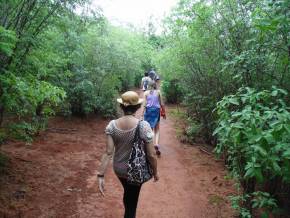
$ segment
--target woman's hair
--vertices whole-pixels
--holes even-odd
[[[124,106],[123,104],[120,104],[120,106],[123,111],[125,115],[131,115],[135,113],[141,106],[141,104],[133,105]]]
[[[148,89],[150,90],[157,89],[157,86],[155,81],[150,81],[148,85]]]
[[[144,75],[145,76],[147,77],[149,74],[148,72],[145,72]]]

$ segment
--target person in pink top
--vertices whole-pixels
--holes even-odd
[[[143,114],[144,120],[148,122],[154,132],[154,145],[156,152],[156,153],[159,157],[161,154],[159,147],[160,133],[159,128],[160,116],[160,112],[161,108],[165,108],[164,107],[160,90],[157,89],[157,87],[156,82],[152,81],[151,81],[148,86],[148,90],[144,92],[144,107]]]

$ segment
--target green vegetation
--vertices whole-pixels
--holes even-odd
[[[105,117],[114,116],[116,112],[115,97],[121,91],[131,88],[137,84],[145,70],[151,66],[151,56],[153,49],[148,39],[148,35],[135,31],[130,31],[124,28],[111,26],[99,11],[90,11],[88,1],[82,0],[58,1],[17,0],[9,0],[0,3],[0,125],[8,130],[1,134],[1,142],[5,134],[15,138],[31,141],[33,136],[45,127],[48,117],[57,113],[67,115],[73,114],[86,115],[93,112],[100,113]]]
[[[287,93],[274,87],[271,91],[266,90],[258,92],[253,89],[247,88],[240,88],[236,94],[224,97],[217,105],[217,112],[219,117],[218,126],[213,134],[218,134],[219,142],[216,148],[216,152],[220,154],[224,153],[227,158],[228,165],[235,178],[238,178],[243,189],[244,193],[243,197],[247,211],[251,211],[251,208],[262,208],[271,211],[277,208],[277,200],[273,199],[273,195],[278,199],[283,199],[281,193],[288,193],[285,184],[289,184],[290,180],[290,116],[289,109],[283,100]],[[246,212],[245,208],[238,208]]]
[[[290,90],[289,82],[290,78],[290,71],[289,67],[290,59],[290,2],[286,0],[259,0],[255,1],[245,0],[240,1],[230,0],[207,1],[203,0],[181,0],[178,5],[165,20],[166,31],[164,35],[163,45],[154,61],[164,78],[163,87],[164,95],[170,103],[182,103],[187,109],[187,114],[193,122],[186,133],[193,136],[202,133],[205,140],[215,146],[216,153],[225,156],[227,164],[233,176],[240,184],[242,194],[233,198],[233,204],[242,217],[250,217],[258,210],[265,217],[286,210],[290,202],[289,167],[290,135],[289,110],[290,102],[288,94]]]
[[[233,205],[240,213],[241,217],[250,217],[258,211],[265,217],[278,213],[288,213],[287,208],[290,203],[290,133],[289,94],[290,68],[290,0],[181,0],[177,6],[164,21],[165,32],[161,35],[156,35],[154,26],[150,22],[146,33],[133,29],[112,26],[99,10],[91,11],[88,0],[50,1],[28,0],[9,0],[0,2],[0,144],[8,137],[31,141],[35,135],[45,128],[49,117],[57,113],[64,116],[97,113],[109,118],[117,113],[115,99],[118,93],[139,85],[143,72],[154,66],[161,75],[163,94],[168,103],[181,104],[187,109],[186,113],[172,112],[177,116],[187,120],[189,127],[184,131],[190,141],[201,135],[205,141],[214,146],[217,154],[224,156],[232,177],[239,181],[241,195],[232,197]]]

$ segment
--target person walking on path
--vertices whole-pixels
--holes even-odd
[[[145,98],[144,105],[143,116],[145,121],[149,123],[151,127],[154,132],[154,145],[156,152],[156,153],[159,157],[161,154],[159,146],[160,133],[159,128],[160,118],[160,114],[162,114],[164,119],[166,119],[166,118],[163,101],[162,100],[161,92],[157,88],[156,82],[151,81],[149,84],[148,89],[144,94],[144,100]]]
[[[153,81],[159,80],[160,79],[158,75],[153,68],[149,71],[148,75],[151,79]]]
[[[152,81],[156,82],[157,88],[158,89],[160,89],[160,78],[158,74],[157,74],[153,68],[148,72],[148,75],[149,77]]]
[[[148,84],[153,80],[148,76],[149,74],[150,73],[146,72],[145,71],[144,76],[141,81],[141,89],[144,91],[146,91],[148,87]]]
[[[153,175],[154,181],[158,181],[157,162],[154,152],[153,142],[153,133],[147,121],[139,121],[135,116],[136,111],[140,108],[144,99],[140,99],[137,93],[132,91],[129,91],[122,94],[121,98],[117,99],[124,114],[121,118],[110,121],[105,130],[107,137],[107,145],[105,154],[102,157],[101,163],[97,174],[100,193],[104,196],[104,187],[105,181],[104,179],[105,173],[111,158],[113,157],[113,168],[115,173],[119,179],[124,189],[123,202],[125,209],[125,213],[124,218],[135,218],[139,195],[142,184],[134,184],[127,181],[128,177],[128,163],[134,141],[136,131],[139,131],[139,136],[145,144],[145,154],[153,171]]]

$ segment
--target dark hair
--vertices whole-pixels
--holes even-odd
[[[147,77],[149,74],[150,73],[146,72],[143,74]]]
[[[141,106],[141,104],[133,105],[125,106],[122,104],[120,104],[120,106],[123,111],[125,115],[131,115],[135,113]]]

